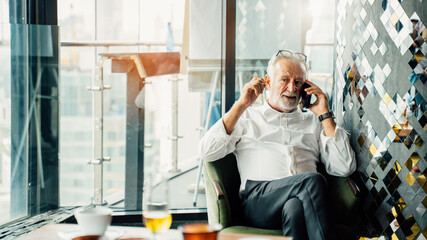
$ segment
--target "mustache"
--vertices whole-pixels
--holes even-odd
[[[297,94],[295,92],[293,93],[286,91],[282,93],[281,96],[284,97],[282,96],[291,97],[297,97]]]

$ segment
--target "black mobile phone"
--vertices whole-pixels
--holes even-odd
[[[308,95],[306,91],[303,90],[309,87],[311,87],[308,83],[304,83],[302,86],[301,91],[301,99],[303,106],[303,108],[309,108],[310,103],[311,99],[311,95]]]

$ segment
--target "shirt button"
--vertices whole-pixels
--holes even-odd
[[[294,172],[295,171],[291,170],[291,174],[294,174]]]
[[[291,155],[294,153],[291,151],[288,153]]]
[[[289,144],[286,140],[285,143],[287,146]]]

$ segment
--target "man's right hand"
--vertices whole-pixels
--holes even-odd
[[[245,109],[252,105],[258,97],[259,95],[263,93],[263,89],[264,89],[266,85],[264,79],[258,77],[254,77],[251,81],[245,84],[242,90],[241,95],[237,102],[240,105]]]
[[[242,114],[257,98],[261,93],[262,95],[263,90],[266,85],[264,79],[256,77],[254,77],[250,82],[246,83],[242,90],[240,98],[237,100],[230,110],[230,111],[225,114],[222,120],[227,133],[227,134],[231,134],[238,120]]]

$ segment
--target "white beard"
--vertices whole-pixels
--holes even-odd
[[[297,96],[294,92],[294,94],[287,92],[289,93],[284,93],[279,97],[273,97],[270,91],[266,91],[267,99],[269,104],[276,107],[279,110],[283,112],[293,112],[297,107],[299,103],[301,98],[300,97],[290,101],[284,98],[283,96],[287,96],[285,95],[292,96]]]
[[[298,106],[298,105],[300,98],[297,98],[297,94],[295,93],[289,93],[285,92],[281,95],[280,99],[277,100],[277,105],[278,103],[279,108],[285,112],[291,112],[295,110]],[[296,97],[294,100],[289,100],[283,96]]]

